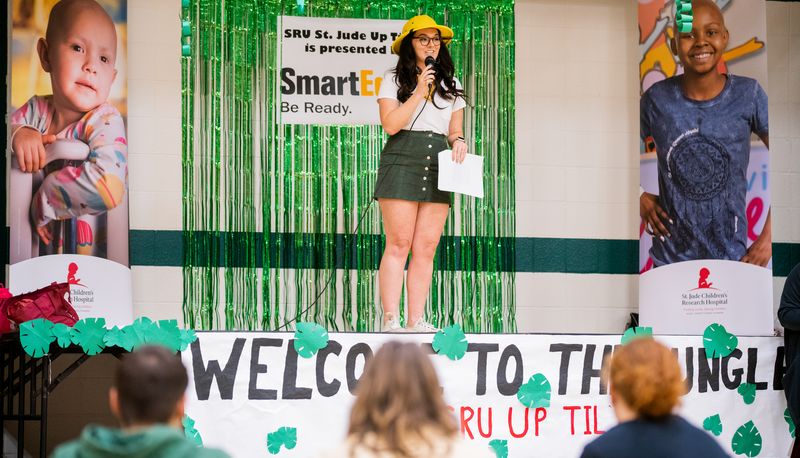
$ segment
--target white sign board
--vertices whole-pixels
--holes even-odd
[[[279,77],[281,100],[278,107],[281,124],[314,124],[349,125],[380,124],[377,101],[377,95],[385,71],[395,66],[397,62],[397,56],[391,53],[391,44],[400,33],[405,22],[401,20],[379,20],[281,16],[279,24],[281,44],[280,73]]]
[[[772,303],[767,301],[772,292],[772,270],[738,261],[714,260],[701,260],[676,263],[650,270],[640,275],[640,322],[642,326],[652,327],[656,334],[680,334],[701,335],[710,323],[721,323],[728,331],[738,335],[765,336],[774,334]]]
[[[11,294],[17,295],[36,290],[55,282],[70,284],[70,301],[80,319],[89,318],[104,318],[108,329],[114,326],[125,326],[131,324],[133,319],[131,272],[129,268],[113,261],[95,256],[75,255],[49,255],[31,258],[11,265],[9,269],[9,282]]]
[[[279,457],[312,457],[344,440],[355,386],[362,374],[365,360],[389,339],[415,341],[429,349],[434,334],[381,334],[351,333],[331,334],[328,346],[309,359],[299,357],[293,347],[293,333],[203,332],[181,356],[190,373],[187,397],[187,414],[192,417],[205,445],[224,449],[235,457],[271,456],[266,451],[268,435],[284,427],[296,429],[297,445],[291,449],[281,448]],[[432,356],[447,403],[451,406],[464,438],[484,445],[495,439],[508,440],[509,456],[578,457],[584,445],[616,424],[605,386],[601,386],[600,373],[604,357],[620,344],[620,335],[482,335],[468,335],[469,348],[464,358],[454,362],[441,355]],[[738,347],[728,358],[706,358],[701,336],[671,336],[658,339],[675,349],[690,388],[680,413],[700,428],[705,418],[719,414],[723,428],[718,439],[724,449],[730,452],[733,435],[739,427],[752,420],[763,439],[759,457],[784,457],[792,440],[783,414],[786,407],[781,380],[785,369],[781,338],[770,337],[740,337]],[[539,372],[548,379],[552,390],[549,408],[527,409],[515,398],[520,385]],[[748,405],[736,391],[742,382],[756,384],[755,402]]]

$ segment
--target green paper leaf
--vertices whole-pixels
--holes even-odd
[[[433,338],[432,347],[437,354],[444,355],[451,360],[458,360],[464,357],[468,347],[468,343],[465,335],[461,327],[457,323],[447,327],[443,330],[438,331]]]
[[[703,424],[703,428],[711,433],[715,436],[719,436],[722,432],[723,428],[719,414],[715,414],[704,419]]]
[[[736,455],[744,455],[751,458],[757,456],[760,452],[762,448],[762,438],[760,433],[754,424],[752,420],[751,420],[738,428],[733,436],[731,444],[732,450]]]
[[[53,327],[52,332],[56,339],[58,346],[62,348],[67,348],[71,343],[71,328],[65,324],[61,323],[56,323]]]
[[[73,343],[80,346],[86,354],[91,356],[100,353],[105,347],[104,338],[107,331],[105,328],[105,318],[87,318],[78,321],[72,328],[71,339]]]
[[[180,329],[180,351],[182,352],[186,350],[190,344],[197,340],[197,336],[194,330],[190,329]]]
[[[52,331],[54,324],[48,320],[42,318],[39,318],[19,324],[20,340],[21,344],[25,352],[32,357],[37,358],[41,357],[49,352],[50,344],[56,339]]]
[[[653,337],[653,332],[652,327],[631,327],[626,330],[622,336],[621,340],[621,344],[624,345],[637,338],[649,337]]]
[[[282,445],[289,450],[294,448],[297,443],[297,432],[295,427],[280,427],[278,430],[267,435],[267,448],[270,454],[278,454]]]
[[[741,383],[738,388],[737,391],[743,398],[745,404],[749,405],[753,403],[755,399],[756,395],[756,385],[749,383]]]
[[[786,408],[784,412],[784,419],[787,423],[789,427],[789,432],[792,438],[795,438],[795,432],[796,434],[795,428],[796,430],[795,425],[792,419],[788,408]]]
[[[708,326],[705,330],[703,336],[703,345],[706,351],[706,357],[725,357],[731,354],[738,346],[738,338],[729,332],[720,324],[715,323]]]
[[[133,348],[135,343],[135,336],[132,332],[129,325],[121,329],[115,326],[107,332],[104,338],[104,342],[107,347],[116,346],[130,352]]]
[[[153,335],[158,332],[157,326],[153,321],[146,317],[140,317],[130,325],[124,327],[122,331],[130,332],[133,337],[134,345],[134,350],[142,346],[150,343]]]
[[[300,357],[306,358],[310,358],[316,354],[318,350],[325,348],[328,344],[329,339],[328,332],[321,326],[315,323],[303,322],[297,323],[297,329],[294,335],[294,347]]]
[[[199,432],[195,427],[195,422],[192,418],[185,414],[182,421],[186,438],[194,442],[197,446],[202,447],[203,443],[202,438]]]
[[[543,374],[538,373],[530,377],[529,381],[521,386],[517,394],[518,400],[527,407],[532,408],[537,408],[542,407],[546,408],[550,406],[551,388],[550,383]]]
[[[489,442],[489,446],[491,447],[495,454],[497,458],[508,458],[508,441],[504,440],[496,439]]]
[[[163,346],[176,353],[181,347],[180,330],[177,324],[177,320],[159,320],[151,330],[151,335],[149,336],[148,343]]]

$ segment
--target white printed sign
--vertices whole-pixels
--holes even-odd
[[[68,282],[70,286],[70,301],[80,319],[89,318],[105,318],[107,328],[129,325],[133,320],[131,273],[130,269],[116,262],[93,256],[63,254],[36,257],[11,265],[9,269],[9,283],[12,294],[17,295],[39,289],[55,282]]]
[[[763,299],[772,295],[772,270],[743,262],[722,260],[702,260],[675,263],[650,270],[640,275],[640,298],[648,298],[640,301],[640,325],[651,327],[657,334],[701,334],[710,323],[721,323],[728,331],[738,335],[773,335],[773,311],[772,304]]]
[[[181,356],[190,373],[187,397],[187,414],[192,417],[205,445],[225,450],[235,457],[270,456],[267,451],[268,435],[284,428],[295,428],[297,443],[292,449],[280,448],[280,457],[312,457],[341,443],[345,436],[354,389],[363,372],[364,362],[388,339],[415,341],[429,349],[433,334],[381,334],[351,333],[331,334],[328,346],[309,359],[299,357],[293,346],[293,333],[203,332]],[[601,384],[600,375],[604,357],[620,344],[620,335],[482,335],[468,335],[469,348],[464,358],[454,362],[440,355],[432,356],[448,405],[452,407],[464,438],[486,446],[493,439],[508,440],[509,456],[578,457],[584,445],[616,424],[606,387]],[[784,418],[785,402],[781,378],[785,370],[782,339],[773,337],[739,337],[738,349],[726,358],[706,358],[701,336],[665,336],[658,339],[675,349],[689,386],[680,414],[700,428],[705,418],[719,414],[723,428],[718,441],[730,454],[733,436],[739,427],[752,420],[762,439],[761,457],[785,456],[792,438]],[[547,377],[551,387],[550,408],[527,409],[516,399],[518,388],[537,372]],[[748,405],[736,389],[745,382],[756,385],[756,399]]]
[[[384,72],[397,64],[397,56],[391,53],[391,43],[401,32],[404,20],[379,20],[281,16],[279,26],[281,40],[280,91],[281,97],[279,119],[282,124],[322,124],[345,125],[379,124],[377,96]]]

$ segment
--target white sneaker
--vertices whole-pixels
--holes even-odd
[[[382,328],[383,332],[395,333],[400,332],[404,332],[405,330],[401,325],[398,318],[392,313],[388,313],[384,315],[386,319],[383,323],[383,327]]]
[[[435,333],[441,330],[429,322],[428,322],[423,318],[419,318],[412,327],[408,329],[409,332],[430,333]]]

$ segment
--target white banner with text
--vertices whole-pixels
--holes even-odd
[[[291,448],[280,448],[280,457],[309,457],[340,444],[345,437],[353,393],[368,358],[388,339],[415,341],[429,350],[434,334],[404,334],[332,333],[327,346],[308,359],[300,357],[293,346],[293,333],[245,332],[203,332],[181,356],[190,373],[186,409],[205,445],[223,449],[236,457],[270,456],[267,449],[278,435],[290,430],[296,441]],[[445,394],[465,438],[487,446],[491,440],[506,440],[510,456],[578,457],[584,445],[616,424],[607,389],[599,378],[604,360],[620,343],[620,335],[467,335],[468,353],[455,362],[439,355],[431,355]],[[785,367],[781,337],[739,337],[737,349],[725,358],[707,358],[701,336],[665,336],[656,338],[673,348],[685,374],[689,389],[679,413],[700,428],[708,417],[719,416],[714,428],[724,449],[732,453],[732,441],[738,430],[761,442],[757,457],[785,457],[792,439],[784,413],[786,406],[782,384]],[[517,398],[517,391],[535,374],[545,375],[551,387],[549,408],[527,409]],[[746,385],[755,393],[754,399],[738,387]]]

